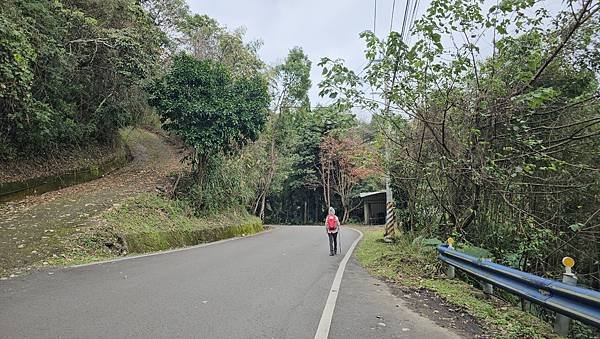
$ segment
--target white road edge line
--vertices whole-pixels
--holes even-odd
[[[338,268],[323,311],[316,333],[314,339],[327,339],[329,334],[332,319],[343,275],[346,265],[356,246],[363,236],[363,233],[359,230],[347,227],[356,232],[358,232],[359,236],[352,244],[345,255]]]
[[[236,240],[248,238],[257,236],[268,233],[279,227],[275,226],[270,226],[270,228],[253,234],[242,237],[234,237],[220,240],[212,242],[206,243],[185,247],[161,251],[119,258],[83,264],[69,266],[62,268],[65,269],[78,268],[96,265],[118,262],[128,260],[136,259],[177,252],[183,251],[215,245],[224,243]]]

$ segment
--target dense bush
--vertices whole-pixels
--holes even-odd
[[[0,159],[44,152],[60,145],[75,146],[81,143],[111,141],[117,128],[130,123],[134,117],[146,109],[144,95],[139,89],[143,81],[153,73],[158,62],[163,35],[136,0],[109,0],[100,2],[84,0],[45,1],[39,0],[9,0],[3,2],[0,20]]]
[[[569,254],[578,260],[578,269],[585,284],[600,288],[599,247],[600,195],[598,162],[600,158],[600,130],[597,51],[600,44],[598,6],[593,0],[565,1],[567,11],[554,16],[534,1],[505,1],[486,9],[479,1],[457,0],[453,1],[432,1],[427,13],[415,23],[412,44],[406,44],[406,32],[392,32],[383,41],[371,32],[365,32],[367,67],[360,75],[352,72],[339,61],[323,59],[325,78],[322,84],[322,94],[378,112],[375,121],[379,124],[390,154],[388,169],[391,174],[400,201],[402,221],[407,231],[445,238],[452,235],[459,240],[489,249],[500,262],[537,274],[557,276],[562,272],[561,258]],[[364,88],[373,88],[380,100]],[[485,37],[494,37],[488,45]]]
[[[211,160],[221,153],[229,154],[246,143],[257,139],[267,119],[267,109],[269,101],[266,82],[261,75],[243,76],[234,79],[226,65],[212,60],[199,60],[188,54],[182,53],[174,57],[173,66],[167,75],[150,86],[150,102],[156,109],[163,123],[163,128],[179,136],[185,144],[193,150],[191,161],[196,174],[202,179]]]

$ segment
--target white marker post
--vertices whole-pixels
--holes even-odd
[[[448,265],[446,276],[447,274],[448,278],[453,279],[455,278],[455,267],[451,265]],[[454,249],[453,246],[454,242],[455,242],[453,238],[451,237],[450,236],[447,240],[449,250],[450,249]]]
[[[574,266],[575,262],[574,258],[569,257],[565,257],[562,259],[562,263],[565,267],[565,273],[563,273],[563,277],[562,282],[569,285],[577,286],[577,278],[572,271],[572,267]],[[570,323],[571,319],[563,314],[556,313],[556,318],[554,328],[554,330],[562,336],[566,337],[569,333]]]

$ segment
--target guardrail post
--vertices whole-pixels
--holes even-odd
[[[494,291],[494,289],[493,285],[487,282],[483,281],[482,283],[481,281],[482,288],[485,295],[490,296],[488,295],[493,295]],[[491,262],[491,259],[490,260]]]
[[[455,267],[451,265],[448,265],[447,269],[446,274],[448,277],[448,278],[453,279],[455,278]],[[450,238],[447,239],[448,247],[450,249],[454,249],[453,247],[454,239],[450,237]]]
[[[449,277],[447,278],[454,279],[455,277],[455,267],[450,265],[449,264],[447,270],[446,275]]]
[[[523,310],[525,312],[531,312],[531,303],[530,301],[523,298],[521,298],[522,311]]]
[[[563,275],[562,282],[569,285],[577,286],[577,278],[572,272],[572,268],[575,263],[574,259],[568,257],[564,257],[562,262],[565,267],[565,272]],[[554,328],[554,330],[562,336],[566,337],[569,332],[570,323],[571,319],[563,314],[556,313],[556,318]]]
[[[481,283],[483,290],[484,294],[488,295],[492,295],[493,293],[493,285],[489,283],[485,282],[483,282]]]

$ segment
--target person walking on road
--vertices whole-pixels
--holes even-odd
[[[330,207],[329,210],[328,216],[327,216],[325,225],[329,240],[330,256],[337,254],[338,241],[337,237],[339,229],[340,223],[338,218],[335,214],[335,211],[333,207]]]

